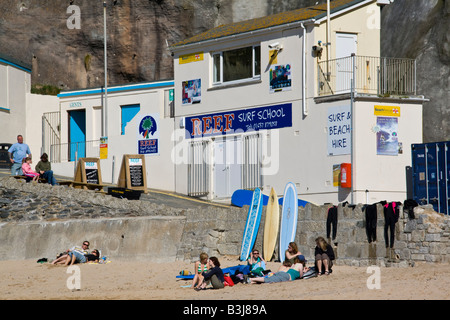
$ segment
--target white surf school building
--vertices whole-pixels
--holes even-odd
[[[295,183],[300,199],[318,203],[335,203],[346,201],[353,203],[372,203],[382,200],[397,201],[406,199],[406,167],[411,165],[411,143],[422,142],[422,105],[424,98],[415,91],[415,61],[404,59],[389,59],[380,57],[380,1],[356,0],[334,0],[328,9],[326,4],[218,27],[170,46],[174,56],[175,122],[177,137],[173,159],[176,165],[175,191],[212,200],[225,200],[230,198],[235,190],[262,188],[267,195],[273,186],[280,196],[287,182]]]
[[[173,81],[165,81],[151,82],[109,87],[107,93],[107,102],[105,108],[104,89],[99,88],[61,92],[58,96],[60,109],[57,119],[61,119],[53,124],[55,132],[59,132],[58,143],[49,144],[43,143],[51,158],[54,171],[61,175],[73,176],[76,168],[77,159],[88,157],[100,158],[100,162],[103,182],[116,184],[118,179],[123,156],[129,154],[133,155],[140,154],[145,155],[148,188],[154,188],[171,191],[175,189],[175,170],[171,157],[173,146],[172,138],[174,123],[172,116],[173,110]]]

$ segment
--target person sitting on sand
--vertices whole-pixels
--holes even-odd
[[[303,276],[303,273],[307,271],[305,259],[301,260],[298,258],[294,258],[295,263],[294,265],[288,260],[284,261],[277,272],[271,276],[260,277],[252,278],[250,279],[250,283],[254,284],[267,283],[273,283],[291,281],[299,279]]]
[[[191,287],[196,288],[203,282],[203,277],[202,273],[208,271],[209,267],[208,254],[207,254],[203,252],[203,253],[200,254],[199,261],[195,262],[194,269],[194,276],[193,280],[192,285]]]
[[[204,290],[210,281],[214,289],[219,289],[224,288],[224,274],[221,268],[220,269],[220,264],[219,260],[215,257],[211,257],[209,260],[211,269],[207,272],[203,272],[202,274],[203,276],[203,280],[201,284],[195,289],[198,290]]]
[[[294,242],[290,242],[288,246],[288,248],[285,252],[285,260],[288,260],[292,263],[290,264],[294,264],[294,259],[298,256],[302,256],[298,258],[300,259],[304,259],[304,258],[298,248],[297,244]]]
[[[265,269],[265,261],[260,255],[259,251],[257,250],[253,250],[251,255],[247,262],[250,267],[250,272],[254,275],[263,276],[263,272]]]
[[[319,237],[316,239],[315,258],[315,264],[317,269],[318,275],[324,274],[328,276],[331,272],[331,268],[333,264],[332,262],[335,258],[334,252],[331,246],[327,243],[323,237]]]

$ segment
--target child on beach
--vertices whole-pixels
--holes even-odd
[[[31,165],[32,161],[30,157],[27,157],[23,159],[22,164],[22,170],[24,175],[33,179],[31,180],[36,182],[39,177],[39,173],[36,172],[32,170]]]
[[[203,279],[203,277],[202,272],[206,272],[210,269],[209,268],[208,254],[207,254],[203,252],[203,253],[200,254],[199,261],[196,262],[194,268],[194,277],[193,282],[191,287],[195,288],[194,289],[198,288],[201,283],[202,285]]]

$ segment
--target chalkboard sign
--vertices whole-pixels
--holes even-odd
[[[73,181],[88,184],[98,185],[97,186],[81,185],[75,186],[75,188],[91,189],[98,188],[102,184],[100,164],[100,160],[97,158],[81,158],[78,162],[75,177]]]
[[[99,184],[98,167],[96,162],[85,162],[85,163],[86,183],[95,184]]]
[[[146,174],[145,163],[145,155],[124,155],[118,181],[118,187],[131,189],[134,190],[141,190],[146,192],[147,188]]]
[[[144,180],[143,178],[144,174],[142,168],[142,159],[129,158],[128,161],[129,168],[130,174],[130,179],[131,187],[143,187],[144,185]]]

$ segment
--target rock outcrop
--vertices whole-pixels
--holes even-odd
[[[425,103],[423,118],[424,142],[450,141],[450,32],[450,1],[440,0],[397,0],[392,4],[382,9],[382,56],[417,59],[417,92],[431,101]]]
[[[219,25],[312,5],[325,0],[285,0],[281,1],[267,0],[221,0],[207,1],[185,0],[118,0],[114,5],[112,0],[107,0],[107,28],[108,68],[109,84],[119,84],[173,79],[173,60],[168,49],[168,45]],[[62,1],[0,0],[2,11],[0,22],[0,52],[32,66],[32,83],[37,84],[54,84],[62,89],[76,89],[90,87],[101,87],[104,83],[104,49],[103,8],[102,1]]]

